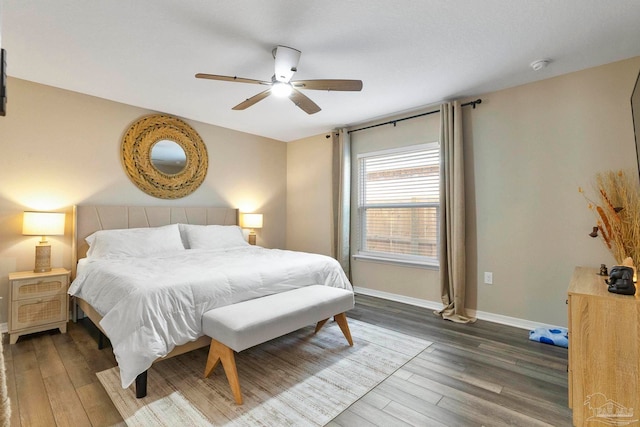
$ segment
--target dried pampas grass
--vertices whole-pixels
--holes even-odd
[[[594,201],[585,195],[589,203],[589,208],[595,213],[599,235],[616,260],[620,265],[627,257],[631,257],[636,266],[640,265],[640,194],[636,177],[631,178],[623,171],[608,171],[596,174],[596,185],[597,197]],[[579,191],[584,195],[584,191],[580,187]]]

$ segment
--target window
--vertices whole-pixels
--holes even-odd
[[[426,265],[438,265],[439,228],[439,179],[440,165],[439,144],[438,142],[358,155],[359,181],[358,208],[360,245],[357,257],[378,259]]]

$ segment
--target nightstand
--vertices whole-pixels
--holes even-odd
[[[8,330],[10,337],[10,344],[15,344],[19,336],[27,334],[56,328],[60,329],[61,333],[66,333],[68,318],[68,307],[69,299],[67,294],[70,272],[63,268],[55,268],[48,272],[38,273],[31,271],[9,273]]]

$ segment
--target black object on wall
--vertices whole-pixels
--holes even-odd
[[[7,93],[6,88],[6,83],[7,79],[6,72],[6,49],[0,49],[0,116],[5,116],[6,114]]]

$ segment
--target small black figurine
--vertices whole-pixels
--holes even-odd
[[[604,276],[608,276],[609,274],[607,268],[605,264],[601,264],[600,268],[599,275]]]
[[[631,267],[623,266],[613,266],[610,272],[609,279],[605,281],[608,285],[608,291],[614,293],[627,295],[631,295],[635,294],[636,290],[633,280],[633,270]]]

